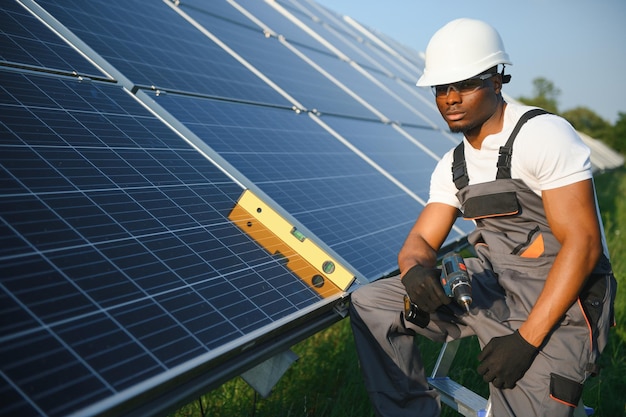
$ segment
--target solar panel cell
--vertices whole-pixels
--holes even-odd
[[[116,305],[122,305],[144,296],[144,292],[133,282],[121,273],[110,260],[106,258],[101,251],[93,247],[80,247],[55,252],[49,256],[49,260],[58,270],[62,270],[65,276],[78,287],[98,306],[105,309]]]

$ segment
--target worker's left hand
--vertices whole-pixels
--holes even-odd
[[[477,367],[478,373],[482,375],[485,382],[491,382],[496,388],[503,389],[513,388],[519,379],[521,379],[532,363],[539,350],[534,346],[526,341],[517,330],[508,336],[496,337],[490,340],[479,355],[478,359],[482,363]]]

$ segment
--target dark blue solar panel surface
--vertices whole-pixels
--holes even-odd
[[[424,201],[428,200],[429,182],[423,179],[429,177],[438,160],[443,155],[434,152],[428,143],[424,144],[414,139],[404,136],[390,125],[373,122],[366,122],[330,116],[322,118],[326,123],[383,168]],[[425,129],[415,129],[421,132],[432,133],[432,131]],[[424,148],[428,149],[432,154],[425,153]],[[437,140],[444,141],[439,134]]]
[[[310,28],[324,40],[322,41],[304,31],[293,22],[285,18],[275,9],[254,0],[245,0],[239,2],[248,10],[256,15],[276,33],[284,37],[291,43],[310,49],[332,52],[324,42],[328,42],[335,48],[342,52],[352,60],[365,67],[371,67],[391,75],[385,67],[368,58],[375,49],[380,53],[386,54],[369,42],[366,47],[363,37],[359,35],[342,20],[327,20],[325,15],[320,14],[318,9],[313,8],[305,2],[298,7],[289,2],[273,2]],[[193,1],[199,4],[200,0]]]
[[[395,268],[395,261],[390,262],[405,237],[407,229],[422,206],[306,115],[285,110],[231,103],[167,94],[154,99],[270,196],[363,274],[372,279]],[[409,145],[415,158],[424,159],[425,155],[416,147]],[[358,127],[375,126],[390,131],[390,126],[374,123],[364,125]],[[383,137],[362,139],[380,140],[377,146],[385,146]],[[363,256],[361,250],[373,251],[372,256]],[[350,120],[336,118],[346,124]]]
[[[53,0],[38,1],[46,9],[134,83],[181,90],[222,97],[283,105],[290,104],[271,88],[198,30],[192,26],[162,1],[151,1],[131,0],[120,2],[97,0],[86,2],[78,0],[57,1]]]
[[[319,301],[319,296],[226,219],[242,189],[117,87],[4,72],[0,107],[3,134],[0,146],[0,166],[3,192],[0,198],[0,298],[3,320],[0,329],[0,390],[2,415],[62,415],[108,397]],[[56,103],[63,96],[63,107]]]
[[[259,28],[253,30],[245,28],[205,12],[182,7],[191,16],[203,26],[208,28],[221,39],[225,39],[229,47],[233,49],[308,109],[316,109],[322,112],[341,114],[364,118],[377,118],[374,114],[343,91],[329,79],[295,54],[291,52],[275,38],[265,38]],[[341,62],[335,55],[328,58],[338,63],[346,71],[354,76],[360,76],[345,62]]]
[[[52,32],[23,7],[14,1],[5,1],[0,12],[0,55],[0,60],[18,64],[43,67],[53,70],[70,72],[75,71],[82,75],[94,74],[104,76],[100,72],[74,49]]]
[[[277,34],[285,37],[290,41],[306,45],[312,48],[327,50],[326,48],[309,34],[300,29],[295,23],[283,17],[280,12],[270,5],[252,0],[243,0],[238,3]],[[280,6],[285,8],[291,13],[297,14],[299,18],[305,17],[308,20],[307,16],[300,13],[289,4],[282,3]],[[201,0],[192,0],[192,3],[201,8],[207,9],[206,2],[203,6]]]
[[[308,25],[359,64],[364,67],[370,68],[393,78],[399,78],[413,87],[416,79],[421,75],[424,64],[424,60],[418,53],[384,34],[367,27],[360,25],[365,33],[350,24],[340,15],[328,9],[309,0],[304,0],[297,9],[289,6],[289,2],[276,1],[280,4],[291,11]],[[427,89],[422,88],[415,90],[428,100],[432,101]],[[440,117],[438,116],[432,121],[437,122]],[[293,32],[295,36],[298,32]],[[358,51],[355,55],[354,51]]]

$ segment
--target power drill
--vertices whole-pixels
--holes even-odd
[[[462,257],[457,252],[450,252],[443,257],[442,262],[442,269],[440,281],[446,295],[452,298],[469,313],[470,307],[472,302],[471,287],[471,281],[466,266]],[[426,312],[422,310],[405,295],[404,300],[404,317],[409,321],[421,327],[426,327],[430,320],[430,315]]]

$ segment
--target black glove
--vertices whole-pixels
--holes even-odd
[[[426,268],[418,264],[414,266],[403,276],[402,281],[406,289],[407,294],[412,302],[417,305],[420,309],[429,313],[433,312],[442,305],[451,303],[451,299],[446,295],[440,282],[441,269],[432,268]]]
[[[506,389],[513,388],[518,380],[521,379],[532,363],[539,350],[539,349],[527,342],[517,331],[509,335],[500,337],[496,337],[490,340],[479,355],[478,359],[481,363],[477,369],[478,373],[482,375],[485,382],[492,382],[495,387],[501,389]]]

